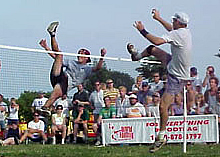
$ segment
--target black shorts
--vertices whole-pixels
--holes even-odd
[[[65,94],[67,94],[68,81],[68,77],[67,76],[63,71],[63,66],[61,69],[60,75],[56,76],[52,73],[53,69],[53,67],[50,74],[50,78],[51,84],[54,89],[55,85],[59,84],[61,88],[63,96]]]

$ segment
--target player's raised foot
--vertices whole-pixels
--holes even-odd
[[[51,114],[51,110],[50,112],[49,108],[47,108],[44,106],[42,107],[40,107],[42,108],[38,110],[42,113],[42,114],[46,116],[50,116]]]
[[[162,139],[156,140],[153,146],[153,148],[152,146],[149,150],[150,153],[153,153],[159,150],[159,148],[160,150],[162,146],[166,144],[167,140],[164,138]]]
[[[220,53],[216,54],[213,56],[220,57]]]
[[[58,27],[59,23],[60,22],[54,21],[56,22],[53,22],[48,26],[47,31],[48,31],[50,35],[55,35],[57,27]]]
[[[138,55],[138,51],[134,46],[133,44],[129,43],[127,44],[127,48],[128,52],[132,55],[131,56],[132,61],[138,61],[139,59],[138,60],[136,56]]]

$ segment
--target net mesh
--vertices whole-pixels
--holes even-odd
[[[4,97],[8,98],[13,97],[17,98],[19,95],[25,91],[39,91],[52,92],[52,87],[50,84],[50,71],[53,61],[53,59],[46,53],[30,51],[11,49],[0,48],[0,59],[1,63],[0,80],[0,93],[4,95]],[[119,61],[113,60],[105,59],[105,64],[107,68],[113,71],[117,71],[125,73],[128,73],[131,77],[135,78],[138,74],[138,73],[135,69],[140,66],[140,63],[136,62],[123,61],[117,60]],[[75,56],[71,56],[65,55],[65,57],[76,60],[77,59]],[[98,60],[92,58],[92,64],[94,60]],[[75,91],[71,91],[72,94]],[[89,65],[92,66],[94,65]]]

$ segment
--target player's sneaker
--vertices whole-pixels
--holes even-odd
[[[100,146],[101,144],[102,143],[98,140],[95,144],[95,146]]]
[[[60,22],[54,21],[56,22],[53,22],[48,26],[47,30],[50,34],[51,35],[55,35],[57,27],[58,27],[59,23]]]
[[[3,142],[4,141],[0,140],[0,146],[3,146]]]
[[[129,43],[127,44],[127,48],[128,52],[132,55],[131,56],[132,61],[137,61],[140,60],[135,57],[138,55],[138,51],[134,46],[133,44]]]
[[[220,57],[220,53],[216,54],[213,56]]]
[[[39,111],[40,111],[42,115],[49,116],[51,115],[51,113],[48,108],[47,108],[44,106],[40,108]]]
[[[159,150],[162,146],[166,144],[167,141],[164,137],[163,139],[157,140],[155,141],[154,146],[149,149],[149,152],[152,153],[153,153]]]

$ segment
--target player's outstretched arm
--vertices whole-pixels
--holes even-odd
[[[154,19],[161,23],[163,26],[167,31],[171,31],[173,29],[172,25],[168,22],[162,19],[158,10],[154,9],[152,9],[152,11],[153,19]]]
[[[48,45],[47,44],[46,39],[42,39],[39,43],[41,46],[42,47],[46,50],[48,51],[52,51]],[[55,59],[56,55],[53,53],[49,53],[50,56]]]
[[[133,25],[143,36],[153,44],[156,45],[160,45],[166,43],[166,42],[163,38],[157,37],[151,34],[145,30],[144,26],[141,21],[135,21],[134,25]]]
[[[102,68],[103,62],[104,59],[102,58],[100,58],[98,63],[97,66],[92,69],[93,72],[98,70]],[[105,48],[102,48],[101,51],[101,56],[104,57],[106,55],[107,51]]]

